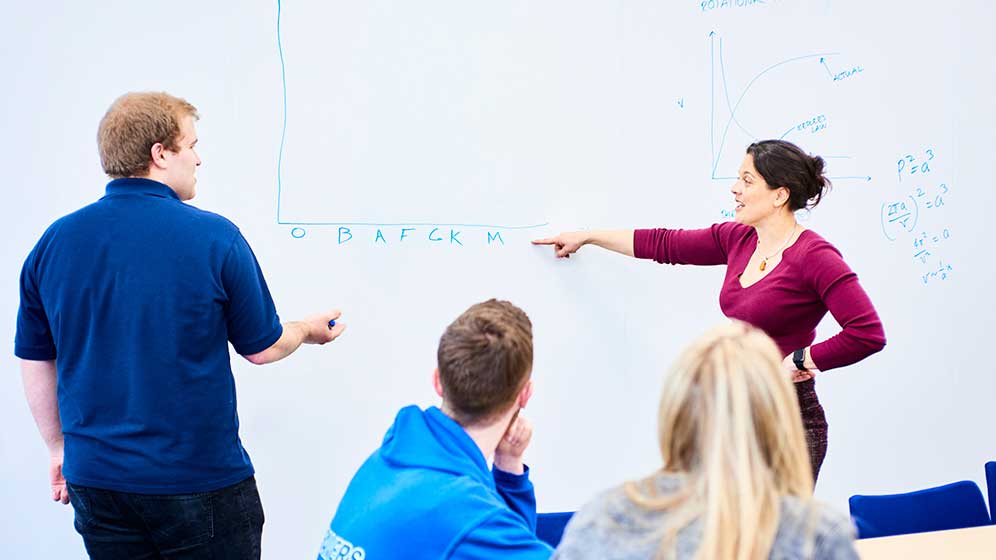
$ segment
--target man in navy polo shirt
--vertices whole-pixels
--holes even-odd
[[[98,141],[103,170],[112,178],[102,199],[52,223],[27,258],[21,274],[15,353],[22,361],[22,375],[29,404],[50,453],[52,499],[74,505],[76,526],[92,558],[172,557],[259,558],[263,515],[250,460],[239,439],[235,389],[228,344],[255,365],[284,359],[303,343],[326,344],[344,331],[336,311],[281,325],[257,260],[237,227],[225,218],[183,203],[195,196],[196,168],[202,163],[196,152],[195,107],[166,93],[129,93],[116,100],[99,124]]]

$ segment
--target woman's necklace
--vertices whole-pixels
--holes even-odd
[[[789,236],[780,248],[770,255],[763,258],[759,268],[760,271],[764,271],[768,260],[776,255],[780,252],[786,247],[793,237],[798,226],[798,223],[796,223],[791,232]],[[759,248],[760,240],[758,237],[757,244]]]

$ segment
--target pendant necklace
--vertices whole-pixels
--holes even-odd
[[[791,232],[789,236],[780,248],[769,256],[763,257],[761,264],[760,262],[759,270],[764,272],[768,259],[773,257],[786,248],[789,242],[793,237],[798,226],[798,223],[796,223]],[[757,241],[758,247],[760,242],[760,241],[759,237]]]

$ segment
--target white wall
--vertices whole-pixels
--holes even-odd
[[[679,350],[704,329],[722,320],[716,301],[723,270],[662,267],[593,250],[559,262],[527,240],[563,229],[652,226],[703,227],[731,210],[730,180],[747,142],[782,136],[829,158],[835,191],[805,222],[839,247],[877,305],[890,341],[885,351],[858,365],[820,376],[819,391],[830,421],[830,449],[816,494],[843,510],[850,494],[902,491],[968,478],[983,483],[983,462],[996,456],[988,429],[995,384],[990,356],[992,250],[984,224],[992,205],[994,7],[987,2],[874,4],[852,1],[682,2],[545,2],[283,3],[281,25],[282,81],[275,2],[213,3],[178,2],[159,8],[125,2],[17,4],[10,10],[0,58],[6,204],[3,210],[0,330],[13,340],[19,266],[41,232],[54,219],[99,197],[104,189],[94,139],[98,120],[114,97],[128,90],[161,89],[186,97],[199,108],[200,193],[194,203],[239,223],[258,255],[283,319],[341,305],[350,331],[330,348],[305,348],[285,362],[259,369],[235,359],[243,440],[253,458],[267,514],[264,548],[267,557],[311,557],[354,469],[377,444],[400,405],[435,403],[429,384],[437,340],[446,324],[471,303],[493,296],[512,300],[530,313],[535,326],[537,392],[528,411],[538,428],[529,454],[541,510],[574,509],[598,489],[644,474],[657,465],[654,421],[661,376]],[[17,361],[8,352],[0,397],[3,424],[0,502],[15,505],[0,532],[5,558],[82,557],[69,509],[48,502],[46,455],[22,396]],[[908,232],[889,220],[888,208],[913,196],[920,214]],[[350,225],[351,240],[339,244],[339,222],[426,224],[382,227],[387,244],[375,242],[377,227]],[[899,173],[897,162],[908,154],[922,163],[932,154],[929,173]],[[922,263],[913,244],[923,232],[931,255]],[[944,206],[926,208],[944,184]],[[820,329],[823,338],[838,329],[830,318]],[[948,264],[949,277],[922,278]],[[533,229],[467,226],[547,225]],[[826,128],[798,127],[814,117]]]

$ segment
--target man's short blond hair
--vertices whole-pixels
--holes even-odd
[[[167,150],[178,151],[178,142],[181,132],[181,123],[186,116],[198,119],[196,108],[185,100],[163,92],[134,92],[124,94],[113,103],[100,121],[97,138],[103,171],[112,178],[135,177],[146,177],[151,159],[151,147],[160,142]]]

